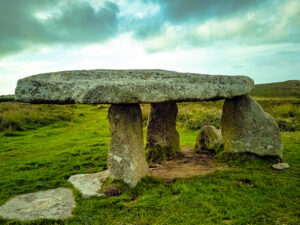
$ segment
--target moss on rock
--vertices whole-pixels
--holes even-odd
[[[156,161],[160,161],[167,160],[174,158],[177,154],[178,153],[178,149],[169,147],[165,147],[158,145],[154,145],[152,146],[148,145],[146,149],[147,160],[150,162]]]

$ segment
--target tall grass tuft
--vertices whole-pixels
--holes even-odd
[[[74,114],[70,106],[62,105],[37,105],[25,103],[13,102],[2,102],[0,105],[0,131],[8,130],[13,131],[21,131],[25,130],[34,129],[38,127],[48,125],[54,123],[58,121],[70,121],[74,119]]]
[[[14,132],[19,131],[34,129],[61,121],[73,121],[85,115],[88,111],[80,112],[80,110],[75,110],[80,106],[76,105],[42,105],[14,102],[0,102],[0,131],[8,131],[7,135],[15,135]],[[191,131],[200,130],[203,125],[212,125],[218,128],[221,128],[221,123],[222,109],[224,101],[220,101],[198,102],[178,103],[178,109],[177,126]],[[257,98],[257,100],[262,106],[264,110],[272,115],[278,124],[281,131],[300,131],[300,98]],[[150,109],[150,104],[141,104],[143,124],[146,127]],[[106,105],[100,105],[89,110],[97,110],[109,107]]]
[[[265,111],[272,115],[275,119],[281,131],[300,131],[300,99],[296,98],[292,99],[287,99],[283,98],[283,99],[274,98],[274,99],[270,98],[268,99],[258,99],[258,102],[261,104]]]
[[[178,105],[179,111],[177,119],[178,126],[184,127],[185,128],[189,130],[200,130],[202,126],[207,125],[212,125],[218,128],[220,128],[221,124],[221,120],[223,101],[218,101],[214,102],[213,101],[209,102],[201,102],[183,103],[179,103]]]

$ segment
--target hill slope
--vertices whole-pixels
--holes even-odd
[[[15,95],[0,95],[0,102],[13,101],[15,101]]]
[[[300,97],[300,80],[288,80],[290,81],[272,83],[260,84],[255,85],[255,87],[250,94],[250,95],[260,97]]]

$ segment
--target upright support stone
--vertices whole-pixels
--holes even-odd
[[[223,111],[221,123],[222,133],[224,144],[224,151],[229,152],[247,152],[256,154],[262,156],[277,156],[282,158],[282,144],[280,131],[276,122],[268,113],[266,113],[258,103],[248,95],[243,95],[230,99],[226,99],[223,107]]]
[[[123,181],[133,187],[144,176],[148,175],[149,171],[148,162],[147,164],[143,141],[143,133],[142,116],[140,106],[137,104],[122,104],[118,105],[114,104],[109,108],[108,117],[110,124],[110,130],[111,136],[110,147],[108,157],[108,169],[110,173],[110,177],[114,179],[124,180]]]
[[[148,119],[147,132],[147,142],[146,146],[147,156],[148,160],[151,161],[169,159],[173,157],[180,151],[179,140],[179,135],[176,129],[176,119],[178,112],[177,106],[175,102],[168,102],[166,103],[155,103],[151,104],[150,114]]]

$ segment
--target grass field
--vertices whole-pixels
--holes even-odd
[[[182,224],[300,224],[300,149],[299,108],[300,98],[257,98],[265,110],[272,114],[280,125],[284,146],[284,160],[290,164],[290,169],[278,172],[270,168],[275,159],[262,159],[244,156],[239,159],[234,159],[224,162],[230,166],[229,170],[216,172],[208,175],[170,181],[149,177],[142,180],[135,188],[125,191],[122,195],[108,198],[100,198],[82,199],[80,194],[66,181],[71,174],[100,172],[107,168],[106,159],[109,146],[109,126],[107,118],[108,106],[104,105],[93,106],[87,105],[35,105],[13,102],[0,102],[0,206],[15,195],[53,188],[62,187],[72,188],[76,198],[77,207],[74,212],[74,216],[64,221],[41,220],[22,223],[0,219],[0,224]],[[179,111],[177,124],[180,135],[181,146],[193,147],[200,128],[205,124],[212,124],[219,127],[223,101],[215,102],[191,103],[178,103]],[[145,126],[150,105],[142,105],[144,125]]]
[[[251,94],[252,96],[261,97],[273,97],[271,98],[278,97],[283,98],[292,97],[300,97],[300,80],[288,80],[288,81],[263,84],[256,84],[254,89],[252,90]]]

